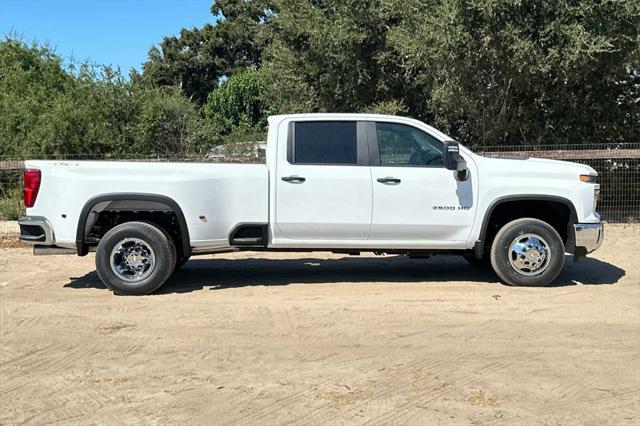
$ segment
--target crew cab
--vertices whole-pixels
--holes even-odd
[[[74,253],[82,257],[95,250],[96,271],[104,284],[118,294],[147,294],[159,288],[190,256],[242,250],[261,251],[329,251],[352,254],[367,252],[424,257],[435,254],[461,254],[473,264],[491,264],[501,281],[515,286],[543,286],[553,282],[563,267],[566,252],[580,258],[597,249],[604,239],[603,226],[595,210],[599,192],[596,171],[587,165],[550,160],[489,158],[477,155],[437,130],[417,120],[403,117],[367,114],[300,114],[270,116],[264,164],[241,164],[96,161],[26,161],[24,175],[25,217],[19,219],[22,240],[34,244],[34,254]]]

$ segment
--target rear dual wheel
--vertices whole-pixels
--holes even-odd
[[[151,224],[143,222],[128,222],[116,226],[107,232],[99,242],[96,253],[96,270],[103,283],[116,294],[131,295],[141,295],[151,293],[159,288],[171,275],[176,267],[176,248],[171,238],[159,228]]]

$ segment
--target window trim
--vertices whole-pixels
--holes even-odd
[[[392,124],[409,127],[425,133],[435,140],[439,143],[443,144],[442,140],[429,132],[410,124],[392,121],[376,120],[367,121],[367,137],[370,155],[369,162],[371,167],[397,167],[420,168],[445,168],[444,164],[440,165],[423,165],[401,164],[396,164],[392,165],[388,164],[381,164],[381,159],[378,142],[377,134],[376,123]],[[444,150],[442,150],[443,154],[444,157]]]
[[[293,166],[336,166],[351,167],[370,166],[370,153],[366,129],[365,126],[366,122],[358,120],[320,119],[315,120],[293,120],[289,122],[288,126],[286,159],[289,164]],[[297,123],[334,123],[337,122],[356,123],[356,163],[295,163],[295,131]]]

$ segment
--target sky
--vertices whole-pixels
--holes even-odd
[[[27,42],[35,41],[49,44],[65,59],[72,57],[80,61],[89,59],[98,64],[119,66],[125,76],[132,67],[141,70],[141,65],[146,59],[149,48],[160,43],[164,36],[178,34],[181,28],[199,27],[208,22],[213,23],[215,19],[210,12],[211,0],[0,0],[0,35],[4,38],[7,34],[14,33],[22,37]]]

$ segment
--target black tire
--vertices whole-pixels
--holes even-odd
[[[501,280],[512,286],[523,286],[540,287],[548,285],[556,278],[563,268],[565,256],[564,245],[562,239],[556,230],[547,223],[537,219],[529,218],[521,218],[508,223],[501,228],[494,239],[491,250],[491,263],[494,270]],[[517,244],[513,247],[527,247],[527,241],[532,241],[527,238],[526,234],[533,234],[533,236],[541,237],[548,247],[543,252],[545,253],[544,260],[537,266],[526,266],[519,270],[511,263],[519,261],[516,251],[511,249],[517,238],[522,238],[523,243]],[[530,262],[529,258],[525,256],[521,262]],[[540,262],[539,258],[534,258],[536,262]],[[532,253],[533,257],[540,252]],[[541,271],[536,274],[536,270]]]
[[[151,293],[159,288],[169,277],[173,273],[176,262],[175,255],[176,251],[173,241],[162,230],[151,224],[142,222],[128,222],[116,226],[107,232],[99,242],[96,253],[96,270],[103,283],[116,294],[129,295],[142,295]],[[118,275],[112,267],[112,253],[116,247],[122,247],[126,244],[131,250],[132,241],[136,241],[139,247],[150,249],[153,254],[153,261],[145,263],[150,265],[138,279],[131,275],[128,280],[122,278],[124,274]],[[115,254],[114,259],[119,260],[120,265],[124,264],[122,255]],[[128,242],[123,242],[127,239],[133,239]]]
[[[176,259],[174,268],[172,272],[173,274],[177,271],[188,261],[189,257],[183,258],[184,257],[179,257],[177,248],[176,243],[168,232],[163,228],[159,228],[165,235],[167,239],[173,242],[171,246],[173,254],[173,258]],[[153,226],[156,226],[150,222],[142,222],[147,223]]]
[[[492,266],[490,261],[489,256],[483,256],[485,257],[479,259],[477,258],[472,254],[467,254],[462,257],[471,265],[477,267],[488,267]]]

